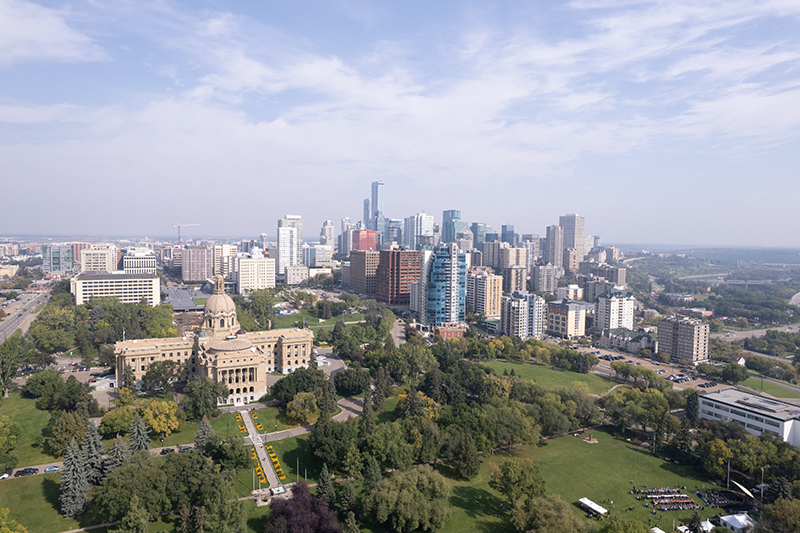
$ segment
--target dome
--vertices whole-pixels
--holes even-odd
[[[236,312],[235,304],[230,296],[224,293],[224,279],[220,276],[215,276],[215,289],[214,293],[207,301],[205,305],[204,312],[207,315],[228,314]]]
[[[243,339],[225,339],[223,340],[215,341],[210,344],[207,349],[214,352],[235,352],[248,350],[252,347],[252,343]]]
[[[204,331],[201,331],[198,335],[198,337],[202,338],[206,338],[209,337],[208,333]]]

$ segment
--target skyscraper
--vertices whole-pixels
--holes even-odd
[[[259,238],[260,244],[260,246],[263,252],[265,252],[268,250],[269,246],[268,236],[267,233],[261,233]]]
[[[443,214],[442,235],[441,239],[443,243],[450,243],[455,241],[457,232],[461,229],[462,224],[461,219],[461,214],[460,210],[445,210]]]
[[[346,257],[349,256],[350,250],[352,246],[352,233],[351,233],[353,226],[351,219],[346,217],[341,220],[340,226],[341,228],[341,233],[339,237],[338,249],[338,253]]]
[[[414,250],[394,250],[381,250],[376,275],[376,300],[393,305],[408,305],[410,300],[410,285],[419,281],[420,273],[421,252]]]
[[[479,223],[475,222],[477,223],[472,223],[470,228],[473,234],[473,248],[482,251],[483,249],[483,243],[485,242],[487,229],[487,225],[483,223]]]
[[[416,307],[418,311],[420,321],[423,325],[434,326],[445,324],[452,324],[464,322],[465,316],[466,281],[466,259],[465,254],[460,252],[456,244],[451,243],[437,248],[431,253],[423,254],[424,261],[421,268],[421,277],[412,293],[417,295],[418,299]]]
[[[585,236],[584,234],[585,218],[576,214],[568,214],[563,216],[559,217],[559,226],[563,228],[563,248],[568,249],[572,248],[576,250],[578,254],[578,262],[583,261],[586,254],[585,247]]]
[[[276,275],[284,275],[287,267],[299,265],[299,257],[297,253],[297,230],[293,227],[286,226],[278,228],[277,243]]]
[[[383,181],[374,181],[371,185],[371,227],[366,228],[377,231],[383,238],[385,232],[384,196],[384,185]]]
[[[561,270],[563,263],[563,252],[564,248],[563,229],[561,226],[547,226],[546,240],[545,261]]]
[[[320,244],[323,245],[334,246],[334,228],[331,220],[326,220],[323,225],[320,232]]]
[[[405,225],[403,233],[405,244],[408,248],[417,250],[421,248],[426,241],[431,241],[434,233],[434,221],[433,216],[423,213],[419,213],[405,219]]]
[[[516,243],[515,238],[514,226],[506,224],[501,226],[501,241],[511,244],[513,247]]]
[[[300,264],[302,255],[303,231],[303,226],[302,217],[299,215],[286,215],[284,218],[278,221],[278,228],[287,227],[295,228],[295,257],[291,265],[284,265],[287,266],[295,266]]]
[[[372,229],[372,219],[371,198],[365,198],[363,204],[363,223],[366,229]]]

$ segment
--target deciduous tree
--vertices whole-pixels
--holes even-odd
[[[507,497],[513,502],[526,498],[533,498],[543,495],[545,491],[545,484],[544,479],[538,467],[529,459],[504,459],[498,464],[493,464],[489,484],[493,488]]]
[[[286,415],[302,424],[314,424],[318,419],[320,414],[320,410],[317,404],[316,396],[311,392],[300,392],[287,404],[286,411]]]
[[[591,530],[591,524],[575,516],[568,504],[556,495],[535,497],[525,500],[517,500],[511,512],[511,522],[518,531],[529,533],[545,532],[550,533],[586,533]]]
[[[365,500],[365,509],[379,523],[386,524],[394,530],[402,533],[420,530],[435,531],[441,528],[450,516],[449,499],[450,488],[444,477],[427,465],[404,472],[399,472],[388,478],[381,481]]]
[[[164,437],[169,436],[172,432],[180,426],[180,420],[182,413],[179,412],[178,406],[175,402],[169,401],[152,400],[142,409],[143,422],[154,431],[160,433]]]
[[[18,461],[16,457],[10,453],[17,445],[17,440],[21,432],[20,426],[9,415],[2,415],[0,418],[0,470],[8,470],[16,467]]]
[[[199,421],[204,417],[210,417],[212,413],[216,410],[219,400],[229,397],[229,390],[225,384],[205,377],[203,378],[195,378],[189,381],[184,388],[181,405],[186,415],[189,420]]]

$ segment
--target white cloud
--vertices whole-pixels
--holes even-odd
[[[86,36],[73,29],[66,23],[64,14],[54,9],[43,7],[33,3],[13,0],[0,0],[0,67],[27,61],[53,60],[67,62],[97,61],[106,59],[106,54],[99,46]]]

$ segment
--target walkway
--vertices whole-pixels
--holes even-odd
[[[275,487],[281,484],[273,467],[273,464],[269,456],[261,438],[257,431],[254,420],[252,419],[251,412],[246,410],[239,411],[246,428],[252,445],[255,449],[259,463],[267,479],[268,487]]]

